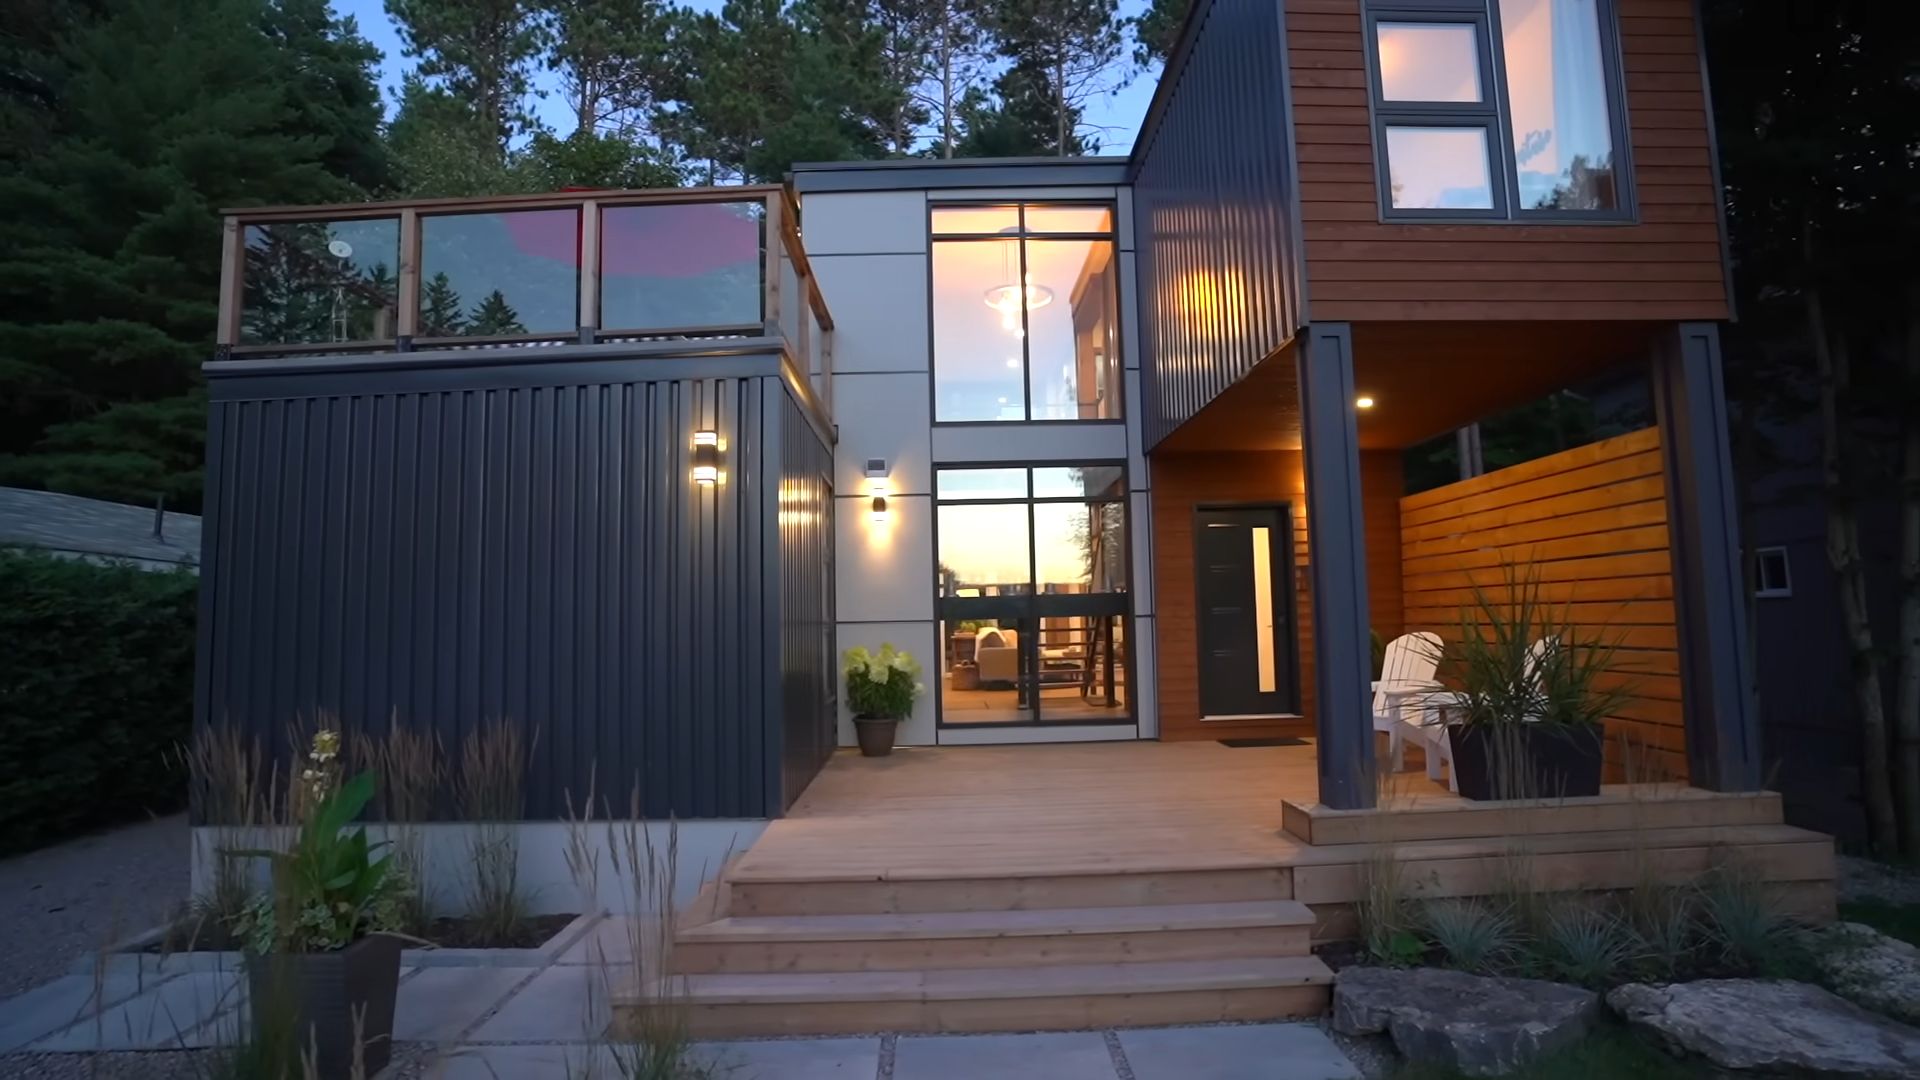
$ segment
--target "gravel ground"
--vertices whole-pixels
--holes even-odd
[[[1920,903],[1920,872],[1910,869],[1855,856],[1841,855],[1837,857],[1839,896],[1841,900],[1875,899],[1894,904]]]
[[[75,959],[162,922],[188,898],[190,834],[184,813],[126,826],[0,861],[0,984],[0,999],[8,998],[65,973]]]

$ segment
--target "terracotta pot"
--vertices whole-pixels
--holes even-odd
[[[355,1074],[356,1053],[367,1077],[387,1066],[392,1050],[392,1026],[402,946],[400,939],[374,933],[338,951],[318,953],[284,953],[248,957],[249,998],[256,1041],[264,1044],[286,1035],[289,1025],[300,1053],[314,1052],[317,1066],[316,1080],[345,1080]]]
[[[1604,734],[1599,726],[1572,729],[1538,724],[1492,725],[1448,725],[1453,763],[1461,796],[1475,800],[1591,796],[1599,794],[1604,750]]]
[[[893,749],[899,718],[856,716],[854,720],[860,748],[863,756],[872,757],[889,756]]]

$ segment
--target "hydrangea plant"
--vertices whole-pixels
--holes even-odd
[[[914,700],[925,690],[920,680],[921,667],[911,654],[897,649],[888,642],[876,653],[859,646],[849,650],[843,655],[843,671],[846,679],[848,703],[855,717],[902,719],[911,713]]]

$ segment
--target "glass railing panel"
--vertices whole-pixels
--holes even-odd
[[[574,333],[579,327],[580,214],[574,208],[503,212],[439,215],[422,218],[419,338]]]
[[[756,201],[676,203],[602,207],[601,214],[600,321],[604,332],[638,331],[760,325],[764,319],[765,205]]]
[[[238,343],[244,345],[318,344],[391,340],[396,334],[399,251],[399,221],[397,217],[262,223],[245,225],[243,282]]]

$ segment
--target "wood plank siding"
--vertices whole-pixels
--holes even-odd
[[[1259,452],[1214,452],[1202,454],[1156,454],[1151,460],[1154,506],[1153,541],[1158,647],[1160,738],[1170,740],[1313,735],[1313,680],[1312,617],[1303,463],[1299,450]],[[1300,679],[1301,719],[1281,721],[1200,721],[1193,523],[1195,509],[1199,506],[1287,502],[1292,508],[1297,622],[1295,665]],[[1401,591],[1399,498],[1403,487],[1401,455],[1397,452],[1364,452],[1361,459],[1370,612],[1373,627],[1387,638],[1399,633],[1403,609]]]
[[[1380,221],[1360,0],[1286,0],[1286,22],[1310,320],[1315,321],[1420,320],[1715,320],[1729,318],[1708,118],[1692,6],[1687,0],[1617,0],[1637,222],[1558,225],[1525,222],[1454,225]]]
[[[1461,606],[1472,603],[1475,584],[1499,599],[1507,565],[1534,568],[1540,576],[1542,600],[1564,609],[1577,626],[1618,646],[1612,683],[1631,687],[1633,696],[1609,725],[1609,760],[1617,778],[1625,766],[1621,735],[1645,750],[1637,761],[1667,778],[1682,779],[1687,775],[1665,481],[1658,429],[1650,428],[1400,499],[1398,509],[1405,628],[1458,637]]]

